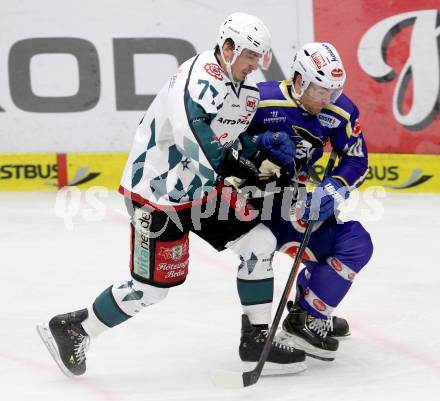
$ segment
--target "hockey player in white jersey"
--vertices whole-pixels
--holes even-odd
[[[181,65],[161,90],[143,117],[136,133],[120,186],[120,191],[125,197],[131,220],[130,279],[110,286],[100,294],[89,308],[53,317],[49,323],[37,326],[39,333],[61,370],[69,376],[84,374],[86,369],[85,355],[89,342],[103,332],[126,321],[147,306],[163,300],[171,287],[182,284],[188,275],[189,252],[189,231],[194,232],[220,251],[227,245],[234,249],[233,242],[246,233],[249,240],[244,248],[242,243],[237,253],[241,260],[239,276],[246,270],[251,284],[244,287],[242,292],[248,301],[243,303],[242,330],[240,356],[243,361],[256,362],[260,356],[267,334],[267,324],[270,319],[273,286],[272,257],[277,242],[269,229],[256,221],[248,221],[238,218],[231,204],[225,205],[220,193],[223,187],[221,177],[234,176],[252,181],[258,178],[258,171],[247,158],[247,148],[254,150],[254,144],[243,134],[253,117],[259,103],[259,90],[248,75],[261,65],[270,63],[270,35],[266,27],[258,18],[242,13],[234,13],[221,25],[216,48],[193,57]],[[305,352],[274,342],[268,359],[270,368],[294,372],[304,369]]]

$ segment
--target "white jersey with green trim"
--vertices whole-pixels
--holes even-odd
[[[239,85],[233,84],[220,67],[213,51],[207,51],[188,60],[179,67],[176,72],[162,88],[145,114],[137,130],[123,175],[119,191],[139,203],[166,206],[189,207],[192,202],[203,198],[206,192],[212,191],[221,169],[224,148],[231,146],[240,148],[239,135],[246,130],[255,113],[259,102],[259,92],[253,80],[249,76]]]

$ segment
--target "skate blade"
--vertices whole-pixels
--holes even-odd
[[[349,337],[351,334],[351,332],[348,332],[342,335],[328,334],[331,336],[337,339]]]
[[[334,361],[336,353],[336,351],[327,350],[323,350],[313,346],[303,339],[299,337],[283,331],[277,335],[277,341],[282,343],[286,345],[298,349],[303,350],[307,356],[327,362]]]
[[[306,370],[307,366],[305,362],[300,362],[288,364],[281,364],[269,362],[265,362],[261,375],[267,377],[274,376],[287,375],[291,375],[299,373]],[[244,370],[249,371],[253,370],[256,366],[258,362],[243,362]]]
[[[41,339],[49,352],[60,369],[66,376],[70,378],[74,378],[76,376],[68,370],[64,365],[59,355],[58,348],[49,328],[47,324],[43,323],[36,326],[37,331]]]

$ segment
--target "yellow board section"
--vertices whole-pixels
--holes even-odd
[[[48,153],[46,154],[0,154],[0,191],[24,191],[47,190],[56,190],[58,183],[58,170],[56,153]]]
[[[381,186],[388,191],[397,192],[421,192],[440,193],[440,155],[393,154],[369,154],[369,170],[365,181],[359,189],[361,191],[373,186]],[[328,159],[329,154],[325,154],[323,158],[318,163],[318,172],[322,172]]]
[[[67,182],[69,186],[77,186],[81,189],[85,189],[97,186],[103,186],[112,190],[118,190],[124,167],[127,160],[128,154],[124,153],[104,153],[102,154],[67,154]]]
[[[386,154],[369,154],[370,166],[364,184],[358,189],[362,190],[374,186],[383,186],[387,191],[402,192],[425,192],[440,193],[440,155]],[[55,153],[47,154],[0,154],[0,190],[4,191],[19,190],[56,190],[58,181],[58,174],[57,157]],[[67,170],[67,184],[71,186],[77,186],[81,189],[86,189],[96,186],[102,186],[115,191],[118,187],[128,154],[124,153],[106,153],[86,154],[80,153],[78,154],[67,154],[66,158]],[[317,164],[317,173],[322,172],[328,158],[328,153]]]

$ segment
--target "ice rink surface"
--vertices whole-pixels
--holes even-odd
[[[35,332],[35,324],[57,314],[82,308],[90,304],[99,293],[113,283],[128,278],[129,230],[121,197],[114,192],[100,199],[104,212],[100,215],[84,200],[79,208],[70,210],[74,216],[66,221],[61,218],[63,204],[56,207],[56,193],[0,193],[1,252],[0,399],[7,401],[74,401],[159,401],[163,400],[342,401],[435,401],[440,399],[440,268],[435,251],[440,247],[440,196],[387,194],[374,209],[363,199],[355,212],[347,213],[352,218],[362,218],[374,241],[375,253],[370,263],[358,276],[351,290],[337,310],[337,315],[348,318],[353,335],[342,340],[334,363],[308,359],[308,370],[297,375],[278,377],[263,377],[253,388],[226,390],[214,387],[209,376],[218,369],[241,370],[238,354],[241,311],[235,284],[237,261],[230,251],[218,253],[195,236],[191,237],[190,273],[185,284],[171,290],[167,299],[99,337],[90,346],[87,375],[74,380],[63,377]],[[277,255],[274,262],[278,303],[292,260],[285,255]]]

